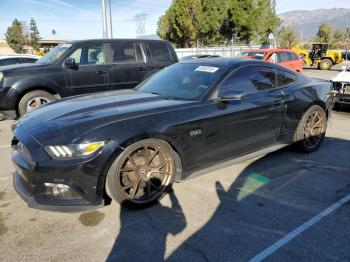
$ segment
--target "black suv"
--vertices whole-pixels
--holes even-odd
[[[25,114],[42,105],[62,97],[94,92],[132,88],[154,73],[163,68],[178,61],[177,55],[169,42],[160,40],[125,39],[104,40],[71,41],[57,46],[34,64],[6,66],[0,68],[0,113],[12,118]]]

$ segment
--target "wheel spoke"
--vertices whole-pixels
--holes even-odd
[[[133,167],[127,167],[122,169],[121,168],[120,172],[130,172],[135,171],[135,168]]]
[[[136,164],[134,160],[131,155],[128,155],[128,158],[133,167],[136,167]]]
[[[138,189],[139,184],[141,180],[142,179],[137,179],[139,180],[135,183],[137,184],[134,184],[132,188],[131,187],[132,191],[130,195],[132,199],[133,198],[134,198]]]
[[[159,148],[157,148],[148,160],[148,163],[146,164],[150,165],[150,164],[154,158],[158,153],[159,152]]]

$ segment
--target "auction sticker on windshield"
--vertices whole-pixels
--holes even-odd
[[[214,73],[219,69],[218,67],[204,66],[200,66],[196,68],[195,71],[206,72],[210,73]]]

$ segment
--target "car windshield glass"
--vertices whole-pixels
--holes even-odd
[[[255,52],[242,52],[242,56],[247,56],[251,57],[255,59],[262,60],[265,54],[265,52],[257,52],[253,51]]]
[[[60,58],[65,51],[72,46],[70,45],[72,44],[60,44],[51,50],[44,56],[35,63],[51,63],[55,61]]]
[[[137,86],[136,89],[143,92],[158,94],[169,99],[195,101],[200,100],[207,91],[214,85],[216,81],[220,79],[226,70],[224,67],[216,65],[202,65],[198,63],[194,64],[178,63],[164,69],[146,81]]]

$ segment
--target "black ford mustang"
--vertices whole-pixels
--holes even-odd
[[[313,80],[283,67],[262,61],[215,58],[196,60],[189,60],[169,66],[132,90],[117,91],[78,96],[61,100],[44,106],[21,118],[13,127],[13,160],[17,171],[14,176],[14,188],[31,207],[50,210],[79,210],[104,205],[111,199],[131,208],[145,207],[153,204],[168,191],[172,183],[209,170],[225,163],[239,161],[270,152],[291,144],[306,152],[317,150],[321,144],[326,131],[328,117],[333,101],[330,82]]]

